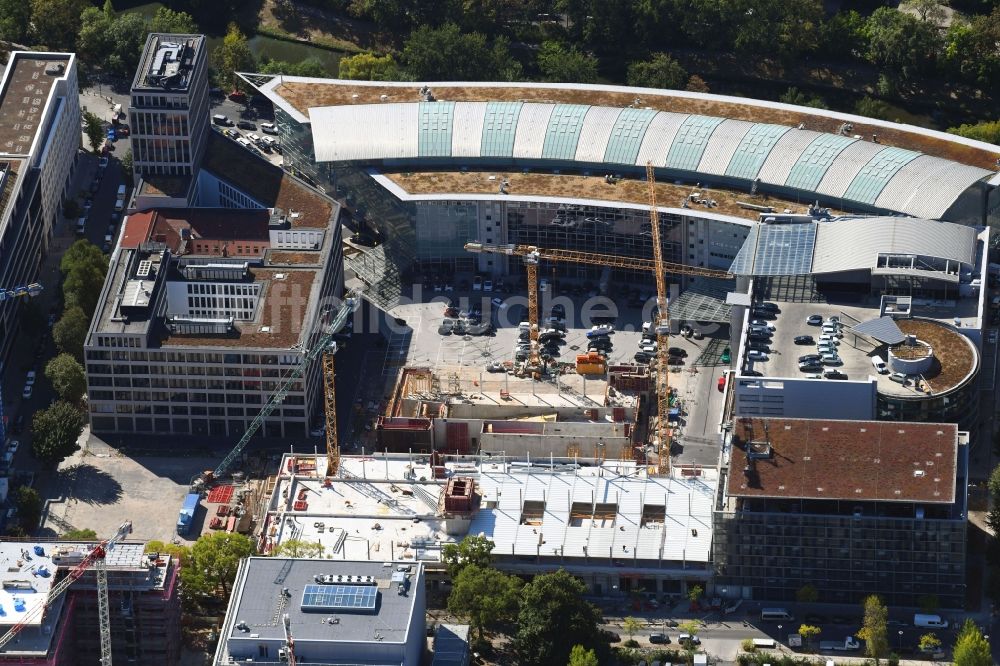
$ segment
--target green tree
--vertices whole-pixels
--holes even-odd
[[[81,541],[85,542],[92,541],[98,541],[99,538],[95,530],[88,528],[76,529],[70,530],[60,535],[60,539],[70,541]]]
[[[235,23],[230,23],[222,44],[217,47],[214,53],[214,58],[220,82],[228,89],[241,89],[241,81],[234,73],[238,71],[253,71],[256,67],[255,60],[251,51],[246,37]]]
[[[84,123],[84,130],[87,136],[92,149],[96,154],[105,140],[105,131],[102,120],[93,113],[89,111],[85,111],[83,115]]]
[[[60,262],[60,271],[65,275],[82,266],[91,265],[106,265],[106,260],[98,247],[84,239],[76,241],[64,252]]]
[[[290,63],[285,61],[275,60],[270,61],[258,68],[261,73],[272,74],[283,74],[293,76],[311,77],[320,78],[329,77],[330,73],[326,69],[322,62],[315,58],[307,58],[297,63]]]
[[[698,602],[702,596],[704,591],[700,585],[694,585],[688,589],[687,595],[690,602],[694,604]]]
[[[649,60],[633,62],[629,64],[627,72],[627,82],[629,86],[645,87],[661,89],[682,89],[688,79],[688,74],[680,64],[666,53],[654,53]]]
[[[929,22],[936,26],[940,26],[948,16],[944,6],[935,0],[906,0],[899,5],[900,9],[916,13],[920,20],[924,22]]]
[[[800,603],[816,603],[819,599],[818,590],[812,584],[805,584],[796,591],[796,600]]]
[[[106,266],[91,264],[87,264],[67,273],[63,283],[63,294],[66,307],[79,306],[89,318],[96,308],[98,299],[106,274]]]
[[[989,666],[993,663],[990,646],[977,625],[970,619],[966,619],[957,637],[952,656],[955,666]]]
[[[22,43],[26,41],[31,23],[31,4],[23,0],[0,0],[0,39]]]
[[[79,26],[80,16],[89,3],[85,0],[30,0],[33,32],[35,41],[51,50],[73,51]]]
[[[182,11],[175,11],[165,7],[159,7],[151,20],[149,29],[151,32],[166,33],[189,34],[195,34],[199,32],[199,27],[191,15]]]
[[[75,404],[79,402],[86,390],[86,376],[82,366],[72,354],[62,353],[49,361],[45,367],[45,375],[52,384],[59,397],[68,402]]]
[[[628,616],[623,619],[622,627],[629,640],[633,639],[635,634],[643,628],[643,622],[639,619],[632,616]]]
[[[79,449],[77,442],[85,423],[83,413],[75,406],[60,399],[45,409],[35,412],[32,421],[33,434],[32,447],[35,457],[44,464],[54,466]]]
[[[799,627],[798,633],[806,643],[810,643],[818,637],[821,633],[821,628],[815,625],[803,624]]]
[[[296,539],[290,539],[281,543],[273,552],[273,556],[280,556],[292,558],[319,558],[323,556],[325,549],[320,541],[313,542]]]
[[[108,32],[108,37],[110,49],[103,62],[109,71],[122,75],[133,74],[138,65],[149,28],[148,23],[140,14],[132,12],[119,14],[111,21]]]
[[[941,39],[937,27],[921,21],[917,18],[889,7],[880,7],[866,20],[864,32],[867,42],[865,56],[871,63],[888,69],[906,79],[932,71],[941,48]]]
[[[887,631],[888,610],[877,595],[869,595],[864,601],[863,605],[864,611],[862,627],[857,633],[857,637],[865,641],[866,655],[875,661],[877,666],[881,658],[885,657],[889,650]]]
[[[483,641],[485,629],[511,622],[516,617],[518,606],[518,597],[521,587],[520,579],[491,568],[484,568],[474,565],[467,565],[452,580],[453,587],[448,599],[448,611],[468,621],[473,629],[478,632],[479,639]]]
[[[417,80],[512,81],[518,80],[522,74],[520,64],[510,55],[508,39],[499,36],[490,43],[482,33],[463,33],[455,23],[446,23],[437,29],[424,24],[412,32],[405,42],[401,56],[402,65],[409,76]]]
[[[194,596],[216,596],[221,592],[222,598],[228,598],[240,561],[254,553],[253,541],[248,537],[238,533],[216,532],[201,536],[192,547],[188,566],[181,568],[181,579],[187,594]]]
[[[18,512],[18,520],[21,527],[25,532],[29,534],[37,528],[40,520],[43,504],[42,498],[34,488],[21,485],[16,491],[14,497],[14,502]]]
[[[921,651],[928,652],[936,652],[941,646],[942,642],[933,632],[927,633],[921,636],[919,640],[918,646]]]
[[[1000,121],[984,121],[976,124],[965,124],[955,127],[949,128],[948,132],[969,138],[996,144],[1000,139]],[[1000,466],[994,470],[993,475],[990,480],[990,488],[991,496],[995,498],[1000,497],[998,494],[993,492],[994,478],[1000,470]]]
[[[855,104],[855,114],[877,119],[888,120],[891,112],[887,103],[883,101],[867,96],[864,97]]]
[[[158,540],[147,541],[143,552],[150,553],[165,553],[179,560],[183,567],[187,564],[191,555],[191,549],[183,545],[163,542]]]
[[[696,619],[692,619],[679,623],[678,628],[681,633],[687,633],[693,636],[697,634],[700,630],[702,625],[700,621]]]
[[[557,41],[545,41],[540,46],[537,57],[538,66],[544,81],[555,82],[582,83],[591,83],[597,81],[597,61],[595,57],[579,51],[575,45],[569,47]]]
[[[467,566],[472,565],[483,569],[490,568],[493,560],[492,553],[495,543],[484,536],[466,536],[459,544],[450,543],[444,545],[442,549],[442,561],[446,566],[449,576],[453,579]]]
[[[521,666],[546,666],[568,662],[569,654],[573,646],[579,645],[596,651],[599,658],[609,650],[598,628],[601,617],[600,611],[581,597],[587,589],[583,582],[561,569],[555,573],[538,575],[522,589],[517,623],[518,629],[513,641],[513,648]]]
[[[820,26],[819,43],[820,51],[832,57],[853,59],[862,57],[867,47],[867,37],[865,31],[866,19],[857,10],[838,11]]]
[[[824,109],[828,108],[823,99],[817,95],[810,96],[806,93],[793,86],[787,89],[779,98],[780,102],[802,106]]]
[[[397,64],[390,53],[379,57],[369,51],[351,56],[344,56],[339,62],[339,75],[341,79],[385,81],[395,80],[398,76]]]
[[[599,662],[596,653],[593,649],[588,650],[583,645],[574,645],[570,652],[568,666],[599,666]]]
[[[89,326],[89,318],[78,305],[67,309],[53,328],[53,340],[60,351],[70,355],[81,363],[83,359],[83,347]]]

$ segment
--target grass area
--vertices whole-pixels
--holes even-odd
[[[279,17],[275,12],[276,6],[274,0],[265,0],[258,15],[256,33],[274,38],[308,44],[322,48],[349,53],[355,53],[378,48],[377,32],[371,24],[337,15],[310,6],[300,5],[301,14],[293,19]]]

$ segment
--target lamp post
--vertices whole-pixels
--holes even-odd
[[[778,631],[778,642],[781,643],[782,641],[782,631],[783,625],[778,623],[777,627]]]
[[[902,644],[903,630],[899,630],[898,633],[899,638],[898,642],[897,649],[901,651],[902,647]]]

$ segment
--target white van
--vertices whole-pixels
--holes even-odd
[[[939,615],[921,614],[914,614],[914,626],[919,627],[945,629],[949,627],[949,622],[942,619]]]
[[[887,365],[884,359],[877,355],[871,358],[871,362],[873,366],[879,374],[888,374],[889,372]]]
[[[755,648],[766,649],[775,649],[776,643],[773,639],[769,638],[753,638],[752,641]]]
[[[786,621],[791,621],[795,618],[786,609],[780,608],[764,608],[761,612],[761,619],[765,621],[777,621],[781,620]]]

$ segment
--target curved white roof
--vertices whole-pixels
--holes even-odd
[[[843,136],[762,123],[646,109],[529,102],[414,102],[315,107],[309,110],[317,162],[446,159],[468,164],[471,159],[512,159],[640,166],[651,160],[656,167],[718,177],[760,181],[763,185],[818,194],[826,198],[927,218],[941,218],[964,192],[993,172],[920,153]]]
[[[975,228],[958,224],[917,218],[895,217],[873,217],[869,218],[843,218],[830,221],[795,224],[759,224],[753,228],[730,269],[735,274],[765,276],[818,274],[879,269],[879,255],[913,256],[954,262],[955,274],[961,266],[975,266],[977,235]]]

